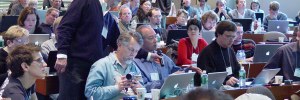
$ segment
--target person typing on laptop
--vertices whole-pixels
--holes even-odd
[[[298,29],[297,36],[297,41],[295,42],[290,43],[282,46],[278,49],[274,56],[270,59],[264,68],[268,69],[281,68],[281,69],[278,74],[283,76],[284,80],[288,80],[287,79],[295,81],[300,81],[300,39],[300,32]],[[300,28],[300,25],[297,27]]]
[[[279,8],[280,6],[279,2],[275,1],[272,1],[269,6],[269,15],[267,15],[264,19],[264,29],[267,29],[268,27],[268,21],[271,20],[287,20],[287,15],[281,12],[279,12]]]
[[[219,20],[219,18],[217,14],[213,11],[207,11],[209,12],[205,12],[202,16],[201,18],[201,22],[203,29],[201,29],[205,32],[206,31],[215,31],[215,28],[216,24]]]
[[[224,82],[224,84],[233,86],[234,85],[238,82],[237,78],[239,74],[240,67],[234,53],[233,49],[231,49],[231,47],[236,37],[237,26],[233,22],[229,21],[222,21],[217,25],[215,34],[216,38],[212,43],[205,47],[199,55],[197,61],[197,66],[203,70],[205,70],[209,73],[214,72],[223,72],[227,71],[228,72],[228,76],[226,78]],[[195,80],[194,78],[195,86],[199,86],[201,83],[200,78],[201,78],[199,74],[195,74]]]
[[[157,43],[156,35],[155,31],[148,25],[141,25],[137,30],[137,32],[141,33],[144,40],[144,44],[142,47],[142,49],[146,50],[146,51],[155,53],[155,52],[162,56],[160,57],[162,58],[151,60],[153,61],[147,61],[147,60],[142,58],[140,59],[134,59],[135,64],[136,64],[141,71],[144,85],[149,93],[152,88],[159,89],[163,85],[164,79],[166,79],[170,74],[175,73],[183,73],[180,71],[180,67],[177,67],[173,61],[167,56],[166,55],[161,53],[157,48],[156,41]],[[192,68],[193,70],[193,68],[200,73],[201,71],[199,68],[193,67]]]

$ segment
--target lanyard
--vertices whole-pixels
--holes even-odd
[[[226,69],[227,67],[227,66],[223,52],[220,46],[219,47],[222,55],[223,61],[224,62]],[[229,66],[231,66],[230,57],[229,51],[227,47],[228,58],[229,62]]]

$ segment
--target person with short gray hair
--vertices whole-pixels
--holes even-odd
[[[86,84],[85,89],[85,96],[89,99],[98,98],[96,99],[103,100],[119,100],[126,93],[120,92],[129,88],[131,88],[135,93],[137,88],[143,87],[140,80],[136,79],[130,80],[126,79],[126,75],[130,73],[136,75],[141,75],[141,72],[133,62],[133,60],[139,50],[143,44],[143,40],[141,35],[139,33],[133,32],[129,32],[127,33],[122,33],[117,40],[118,49],[107,56],[95,62],[92,66],[89,73]]]

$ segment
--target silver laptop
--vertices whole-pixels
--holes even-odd
[[[215,31],[205,31],[203,32],[202,33],[202,38],[209,44],[213,41],[215,40]]]
[[[195,72],[191,72],[193,73],[187,73],[177,74],[173,74],[169,75],[167,79],[165,81],[161,88],[160,93],[160,98],[164,98],[169,95],[173,95],[177,93],[175,92],[179,92],[187,87],[190,82],[191,82],[192,78],[194,78]]]
[[[263,69],[253,81],[251,84],[252,85],[263,85],[268,84],[271,79],[280,71],[280,68],[275,68],[277,69]]]
[[[49,40],[50,37],[49,34],[29,34],[29,43],[36,43],[41,44],[46,41]]]
[[[222,85],[224,81],[227,76],[227,73],[229,72],[216,72],[212,73],[208,73],[208,87],[211,88],[219,89]]]
[[[285,20],[269,20],[268,23],[268,31],[276,31],[284,33],[287,33],[288,31],[288,26],[289,22]]]
[[[255,48],[254,53],[253,62],[268,62],[268,61],[276,52],[278,48],[282,46],[282,44],[257,44]]]
[[[39,17],[40,21],[39,19],[40,24],[44,22],[45,22],[46,18],[45,19],[47,11],[48,10],[44,10],[38,9],[36,12]]]

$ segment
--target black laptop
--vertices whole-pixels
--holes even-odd
[[[232,19],[233,22],[240,22],[238,23],[242,24],[244,32],[249,31],[251,31],[251,25],[253,20],[248,18],[243,18],[245,19]]]
[[[0,28],[0,32],[2,32],[7,31],[7,30],[10,26],[17,25],[17,21],[19,16],[2,16],[1,27]]]
[[[177,42],[182,38],[188,37],[187,30],[170,30],[168,31],[167,40],[167,44],[166,42],[167,45],[171,44],[175,42]]]

